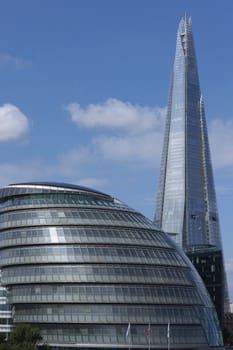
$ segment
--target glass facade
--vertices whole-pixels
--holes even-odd
[[[114,198],[103,193],[81,187],[63,184],[47,183],[12,184],[0,190],[0,251],[2,275],[2,283],[7,289],[8,302],[13,306],[13,320],[15,324],[28,322],[40,328],[44,339],[49,343],[52,349],[128,349],[129,347],[142,350],[148,348],[149,337],[151,349],[164,349],[167,345],[167,328],[170,323],[170,343],[172,349],[199,349],[222,348],[221,333],[215,312],[206,290],[199,276],[186,256],[172,240],[145,217]],[[130,334],[126,336],[129,321],[131,325]],[[149,323],[151,327],[149,336],[146,331]]]
[[[0,287],[0,333],[1,333],[5,334],[6,338],[13,327],[11,305],[7,303],[7,289],[1,286]]]
[[[157,226],[172,236],[175,241],[186,251],[193,247],[214,247],[218,250],[222,250],[221,238],[215,192],[206,125],[203,100],[200,89],[193,37],[192,32],[191,19],[184,18],[180,22],[177,35],[177,41],[175,59],[172,76],[162,157],[160,179],[157,197],[156,211],[154,221]],[[225,295],[225,306],[227,310],[229,303],[226,277],[222,286]]]
[[[222,285],[223,287],[224,282],[223,259],[222,252],[213,247],[211,248],[205,247],[200,248],[197,247],[186,252],[188,256],[200,275],[204,280],[207,288],[214,303],[221,325],[223,326],[224,316],[223,310],[222,306],[224,301],[224,295]]]

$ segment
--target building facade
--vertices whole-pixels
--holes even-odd
[[[183,18],[180,23],[178,28],[175,60],[172,75],[163,149],[161,167],[160,179],[157,197],[156,211],[154,221],[157,226],[169,234],[187,253],[192,252],[192,260],[197,261],[194,257],[195,251],[205,251],[213,248],[222,254],[222,248],[218,214],[207,132],[203,100],[200,89],[192,30],[191,19]],[[222,284],[222,301],[224,297],[226,310],[229,304],[226,279],[224,276]],[[221,320],[224,308],[222,304],[222,310],[219,316]],[[206,278],[205,273],[201,273],[202,279]],[[223,262],[221,268],[225,276]]]
[[[10,306],[7,302],[7,289],[1,286],[0,287],[0,333],[5,335],[6,340],[7,339],[8,335],[11,331],[13,327],[12,315],[11,304]]]
[[[207,289],[215,306],[219,319],[220,323],[223,329],[224,323],[224,314],[223,310],[224,300],[223,288],[224,282],[224,274],[223,265],[224,267],[222,251],[217,249],[213,247],[193,247],[186,251],[186,253],[204,281]]]
[[[139,349],[158,349],[167,348],[169,342],[170,349],[201,349],[222,348],[222,338],[216,314],[205,287],[190,261],[179,247],[165,234],[156,228],[151,221],[113,197],[93,190],[73,185],[50,183],[25,183],[10,185],[0,189],[0,258],[2,273],[2,283],[8,290],[8,301],[13,307],[13,323],[30,323],[40,328],[44,341],[48,342],[52,349]]]

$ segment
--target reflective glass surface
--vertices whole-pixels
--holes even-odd
[[[58,340],[63,343],[77,342],[93,344],[116,344],[123,345],[128,349],[128,342],[125,336],[126,333],[127,325],[115,325],[114,327],[111,325],[106,326],[101,324],[90,327],[90,325],[81,325],[77,326],[73,325],[69,327],[65,324],[62,328],[58,325],[47,325],[42,330],[42,334],[51,342],[56,342]],[[170,341],[173,346],[178,345],[178,346],[183,345],[184,346],[189,343],[193,344],[204,345],[206,340],[202,328],[198,326],[192,325],[184,327],[180,327],[176,325],[170,329],[171,338]],[[159,325],[153,326],[152,324],[150,332],[150,343],[159,346],[167,346],[167,325]],[[147,329],[148,325],[144,326],[132,324],[131,333],[132,343],[137,344],[144,345],[144,348],[148,348],[148,340]]]
[[[165,250],[159,249],[152,247],[148,248],[134,247],[104,246],[87,246],[83,245],[77,246],[64,246],[61,245],[57,246],[46,246],[19,248],[13,248],[1,251],[0,254],[1,262],[2,266],[8,265],[47,262],[103,262],[138,263],[142,263],[162,265],[184,266],[184,263],[182,259],[175,251],[167,249]]]
[[[166,344],[167,323],[171,323],[172,344],[178,349],[188,344],[190,350],[207,349],[210,337],[214,345],[221,344],[221,337],[214,319],[212,307],[205,290],[195,272],[187,262],[187,258],[174,244],[167,235],[160,231],[144,216],[109,196],[79,189],[30,183],[30,185],[12,185],[0,191],[0,258],[2,273],[2,283],[8,287],[8,300],[13,306],[13,319],[15,323],[27,322],[40,327],[45,341],[56,347],[68,348],[76,342],[84,349],[101,349],[105,346],[128,347],[128,342],[125,336],[128,323],[132,324],[131,337],[132,343],[138,348],[144,348],[148,343],[148,337],[144,335],[146,327],[151,323],[151,341],[157,348]],[[213,338],[211,329],[215,329],[217,335]]]
[[[38,265],[20,266],[15,266],[4,268],[2,277],[3,283],[8,285],[13,284],[32,283],[59,282],[63,281],[68,283],[71,282],[85,282],[96,283],[100,282],[111,283],[117,282],[142,283],[154,283],[159,285],[163,284],[170,285],[170,284],[186,286],[191,286],[193,282],[192,276],[188,268],[182,268],[178,267],[174,268],[162,266],[161,267],[148,265],[144,266],[129,264],[131,265],[120,265],[104,264],[98,265],[94,264],[58,265],[42,265],[36,264]]]
[[[65,322],[88,323],[92,322],[99,323],[127,323],[130,318],[132,323],[147,323],[149,318],[152,323],[161,324],[168,324],[169,321],[175,324],[196,324],[200,322],[198,316],[192,307],[184,306],[174,307],[176,306],[154,306],[122,305],[111,305],[75,304],[69,305],[55,304],[45,305],[24,305],[15,307],[15,317],[16,322],[56,322],[61,323]]]
[[[187,252],[190,248],[198,246],[202,247],[213,246],[218,249],[222,250],[221,236],[211,161],[206,122],[203,99],[200,88],[193,36],[192,31],[191,19],[183,18],[180,23],[178,29],[175,59],[173,68],[163,148],[155,217],[154,221],[160,228],[166,232]],[[225,305],[222,306],[222,313],[229,311],[229,301],[226,275],[224,271],[224,280],[222,284]],[[224,263],[221,270],[225,270]]]
[[[159,247],[169,247],[168,243],[164,240],[160,234],[155,235],[153,230],[139,229],[136,230],[132,228],[130,230],[125,228],[102,228],[100,229],[96,227],[76,227],[68,226],[64,227],[54,226],[52,227],[46,227],[26,228],[3,231],[0,236],[0,247],[8,246],[27,245],[36,244],[61,243],[102,243],[103,241],[114,244],[150,245],[155,243]]]
[[[112,211],[89,209],[84,210],[75,208],[73,209],[64,208],[59,209],[42,209],[13,211],[1,214],[0,217],[0,224],[3,229],[28,226],[51,225],[51,226],[58,225],[111,225],[111,224],[123,226],[127,223],[130,226],[150,228],[152,227],[150,221],[140,214],[138,214],[131,212],[123,212],[111,210]]]
[[[161,165],[161,170],[155,217],[156,224],[162,229],[170,234],[177,243],[185,249],[193,245],[213,245],[221,249],[221,240],[212,168],[211,163],[203,100],[200,89],[194,44],[190,19],[182,19],[179,26],[177,37],[176,54],[173,69],[167,117],[163,151]]]
[[[79,302],[106,303],[128,303],[132,302],[144,304],[152,303],[161,304],[191,304],[189,303],[199,304],[201,300],[196,290],[191,287],[177,286],[173,287],[169,286],[133,285],[123,285],[119,284],[111,285],[100,285],[96,284],[92,285],[80,285],[66,284],[46,285],[42,285],[24,286],[12,287],[8,296],[8,300],[20,303],[54,302],[71,302],[75,303]]]

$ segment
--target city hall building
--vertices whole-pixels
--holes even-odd
[[[13,324],[27,323],[40,328],[43,339],[54,349],[149,349],[200,349],[222,348],[222,338],[215,310],[203,283],[190,261],[169,236],[157,229],[155,225],[141,214],[109,195],[80,186],[55,183],[20,183],[0,188],[0,257],[2,276],[2,285],[7,288],[8,301],[12,306]]]

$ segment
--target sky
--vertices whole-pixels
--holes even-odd
[[[48,181],[67,182],[90,187],[110,194],[120,199],[149,218],[153,219],[160,164],[164,126],[171,72],[175,53],[176,35],[179,21],[185,14],[192,17],[193,29],[201,88],[204,97],[224,250],[231,300],[233,300],[233,239],[231,219],[233,214],[233,54],[233,0],[227,0],[39,0],[0,0],[0,186],[23,181]]]

